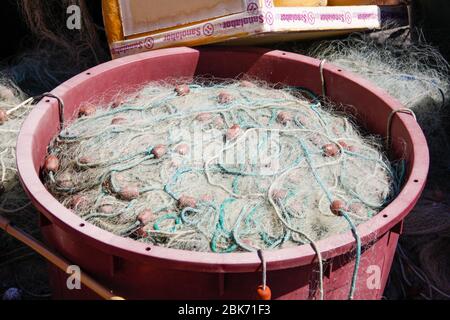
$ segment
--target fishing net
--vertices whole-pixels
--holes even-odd
[[[450,211],[448,195],[444,190],[449,190],[448,176],[450,153],[448,134],[448,111],[450,95],[449,65],[436,49],[420,41],[414,45],[408,40],[408,29],[401,28],[395,31],[353,36],[346,39],[322,42],[309,49],[309,53],[316,57],[326,60],[362,76],[371,81],[414,111],[427,139],[430,150],[431,162],[429,181],[424,194],[414,209],[406,218],[404,228],[391,277],[391,285],[387,291],[388,296],[393,299],[412,298],[417,299],[450,298],[450,286],[448,254],[450,247],[450,240],[447,235],[450,231]]]
[[[26,99],[26,95],[9,79],[1,76],[0,81],[0,215],[6,217],[13,223],[19,226],[29,234],[39,239],[38,214],[20,185],[16,167],[16,155],[15,151],[17,136],[23,121],[31,109],[31,105],[20,103]],[[49,289],[45,271],[47,267],[46,263],[31,250],[4,232],[0,232],[0,293],[10,288],[19,287],[22,296],[35,299],[48,297]]]
[[[198,79],[193,83],[174,86],[169,82],[148,84],[133,94],[118,96],[114,103],[105,106],[96,102],[83,104],[79,110],[78,119],[66,126],[50,145],[45,167],[46,171],[45,182],[48,189],[66,206],[91,223],[118,235],[172,248],[219,253],[283,248],[316,241],[346,231],[376,215],[400,190],[398,173],[385,157],[376,137],[362,134],[349,118],[328,103],[321,104],[310,92],[289,87],[277,88],[261,82]]]
[[[444,299],[450,299],[450,263],[448,253],[450,249],[450,199],[448,194],[444,194],[439,189],[434,190],[426,190],[420,201],[411,213],[411,218],[406,219],[404,225],[403,234],[396,259],[396,267],[398,275],[403,281],[399,282],[394,293],[397,298]]]
[[[45,1],[37,0],[20,0],[17,4],[20,8],[24,19],[31,33],[25,42],[27,46],[19,55],[8,60],[8,65],[2,66],[0,77],[0,206],[0,212],[33,235],[39,235],[37,222],[38,216],[20,185],[16,168],[15,147],[18,133],[23,121],[31,109],[31,104],[20,104],[30,95],[36,95],[51,90],[65,80],[94,65],[106,59],[106,54],[98,36],[98,29],[88,12],[88,6],[84,0]],[[81,30],[70,30],[66,27],[67,9],[71,5],[78,5],[81,11]],[[10,237],[4,236],[1,246],[3,252],[7,253],[17,247],[17,242]]]
[[[29,206],[29,201],[25,194],[22,190],[17,175],[15,151],[17,137],[21,124],[23,120],[30,110],[30,106],[19,104],[26,98],[22,91],[8,79],[2,79],[0,82],[0,213],[12,213],[17,212]]]
[[[32,205],[21,187],[17,174],[15,152],[17,136],[23,121],[31,109],[29,104],[20,105],[27,95],[34,96],[53,89],[62,82],[84,70],[108,59],[106,40],[101,42],[101,30],[94,22],[89,12],[91,1],[77,0],[46,1],[41,0],[18,0],[17,4],[31,33],[22,41],[25,46],[19,55],[10,58],[2,64],[0,75],[0,213],[22,229],[39,239],[39,215]],[[36,299],[49,297],[49,293],[45,261],[18,241],[0,231],[0,293],[12,286],[19,287],[25,297]],[[80,7],[81,30],[70,30],[66,27],[67,9],[71,4]],[[25,267],[34,270],[29,272]]]
[[[89,68],[109,59],[106,41],[102,41],[104,37],[102,30],[95,23],[88,7],[95,5],[91,1],[79,0],[64,0],[58,1],[36,0],[19,0],[18,5],[21,10],[22,16],[30,32],[29,36],[24,39],[27,46],[16,56],[10,60],[8,65],[4,67],[4,72],[29,95],[33,96],[51,90],[69,78]],[[67,10],[72,5],[76,5],[80,10],[80,29],[69,29],[66,22],[70,16]]]
[[[427,137],[433,162],[431,169],[431,176],[439,181],[443,180],[442,175],[443,170],[448,170],[448,160],[450,156],[450,146],[448,136],[445,130],[445,113],[450,100],[450,94],[449,65],[439,52],[434,47],[424,44],[411,45],[406,39],[399,43],[397,39],[386,39],[380,44],[373,35],[355,35],[343,40],[337,40],[321,42],[313,46],[308,50],[308,54],[320,59],[324,59],[345,69],[360,75],[385,90],[392,96],[396,98],[415,113],[418,121]]]

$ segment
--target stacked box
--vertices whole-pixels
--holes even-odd
[[[168,47],[185,46],[192,46],[224,42],[239,44],[248,44],[322,37],[359,30],[380,28],[380,11],[378,6],[323,6],[326,2],[319,0],[248,0],[235,0],[223,1],[207,0],[185,1],[191,6],[183,5],[177,0],[178,6],[169,0],[162,1],[172,5],[159,8],[158,13],[147,16],[144,11],[151,10],[151,6],[146,5],[142,8],[130,6],[131,0],[104,0],[104,16],[112,57],[116,58],[145,51]],[[152,3],[156,6],[161,0],[134,0],[138,3]],[[308,3],[319,5],[305,7],[300,5]],[[201,6],[209,3],[208,11]],[[170,7],[176,14],[171,14]],[[222,3],[229,3],[225,7]]]

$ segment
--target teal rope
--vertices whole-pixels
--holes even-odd
[[[158,231],[161,230],[160,224],[165,221],[168,220],[174,220],[175,224],[175,225],[171,227],[168,231],[171,232],[175,232],[177,229],[177,225],[178,227],[181,223],[181,220],[177,213],[172,213],[170,214],[166,214],[156,220],[153,226],[154,230]]]
[[[232,203],[237,200],[234,198],[226,198],[220,206],[219,211],[219,217],[211,242],[211,251],[216,252],[227,253],[235,251],[238,247],[237,244],[232,244],[228,246],[229,247],[222,251],[218,249],[217,241],[218,243],[218,238],[223,237],[229,241],[230,238],[232,238],[232,232],[228,231],[225,227],[224,217],[225,215],[225,206]]]
[[[353,273],[352,278],[350,290],[348,297],[349,300],[353,300],[354,294],[356,290],[357,280],[360,263],[361,257],[361,240],[356,228],[352,220],[345,211],[341,211],[342,216],[343,216],[350,226],[351,230],[356,242],[356,253],[355,264]]]
[[[355,264],[349,295],[349,300],[353,299],[354,293],[356,289],[357,280],[357,276],[359,268],[361,256],[361,241],[359,235],[355,226],[353,222],[350,218],[345,212],[341,211],[342,216],[345,218],[349,225],[356,242],[357,247],[356,254]],[[309,164],[313,174],[317,182],[325,193],[331,205],[333,200],[332,196],[328,189],[324,185],[322,180],[317,172],[314,168],[312,163],[312,159],[310,157],[308,149],[304,143],[300,141],[301,146],[305,154],[306,159],[308,164]]]

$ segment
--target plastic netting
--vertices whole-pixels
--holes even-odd
[[[173,248],[221,253],[283,248],[316,241],[346,231],[376,215],[398,193],[402,172],[394,168],[385,157],[376,137],[363,135],[350,118],[328,103],[322,103],[308,91],[290,87],[276,88],[257,81],[209,80],[199,79],[193,83],[174,86],[168,83],[150,83],[134,94],[123,96],[110,105],[83,104],[79,110],[79,118],[65,127],[50,145],[46,166],[47,174],[45,180],[48,189],[66,206],[91,223],[118,235]]]
[[[447,252],[450,248],[448,233],[450,229],[450,218],[448,188],[448,178],[450,151],[449,137],[446,131],[450,98],[449,64],[437,49],[423,42],[412,44],[407,37],[382,38],[381,43],[377,43],[375,34],[363,34],[349,37],[343,40],[324,41],[307,50],[310,55],[330,62],[355,73],[369,80],[400,101],[417,115],[417,119],[426,136],[430,150],[431,160],[430,174],[425,192],[415,208],[406,218],[402,237],[391,277],[393,285],[389,287],[388,293],[392,299],[410,298],[419,299],[450,298],[450,283]],[[404,29],[402,34],[410,30]]]

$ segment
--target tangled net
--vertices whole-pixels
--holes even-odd
[[[96,6],[92,1],[78,0],[62,0],[58,1],[36,0],[18,0],[16,4],[19,8],[23,19],[29,30],[29,35],[25,40],[27,46],[5,66],[5,73],[30,96],[38,95],[51,90],[73,76],[85,70],[109,59],[106,41],[102,39],[104,33],[94,21],[90,8]],[[72,4],[80,7],[80,29],[71,29],[67,28],[68,9]]]
[[[21,188],[17,174],[15,150],[16,146],[16,141],[20,126],[25,117],[30,112],[30,106],[21,103],[25,96],[20,89],[16,86],[9,79],[1,78],[0,83],[0,213],[7,213],[11,214],[19,212],[24,209],[31,203]]]
[[[427,138],[433,159],[433,165],[430,173],[432,178],[439,180],[448,180],[442,177],[442,172],[448,170],[448,160],[450,156],[450,144],[448,136],[445,130],[445,113],[450,101],[450,82],[449,74],[450,68],[447,62],[435,48],[424,43],[415,45],[409,44],[398,44],[396,39],[384,39],[383,43],[379,45],[372,35],[355,35],[346,39],[320,42],[308,50],[308,55],[321,59],[325,59],[330,62],[367,79],[386,91],[416,113],[418,121]]]
[[[403,280],[396,285],[392,293],[397,298],[407,297],[417,299],[450,299],[450,262],[448,254],[450,247],[450,198],[448,194],[444,194],[439,190],[426,190],[420,201],[405,221],[402,240],[398,248],[394,273]]]
[[[15,149],[17,137],[22,123],[32,107],[28,104],[20,104],[26,99],[26,95],[35,96],[51,90],[64,81],[88,68],[107,60],[109,56],[106,42],[101,39],[103,33],[100,27],[95,24],[87,8],[93,5],[92,1],[76,0],[47,1],[43,0],[19,0],[10,6],[18,6],[31,33],[22,41],[25,45],[19,55],[10,58],[2,63],[0,73],[0,213],[29,234],[40,239],[39,222],[39,215],[22,188],[17,174]],[[46,262],[18,241],[4,232],[0,232],[0,295],[11,286],[19,287],[26,297],[39,298],[46,298],[50,296],[46,271]],[[77,4],[81,10],[81,30],[69,30],[66,26],[68,5]]]
[[[343,67],[347,70],[361,75],[381,87],[408,107],[419,108],[425,104],[431,104],[440,109],[445,103],[445,94],[450,88],[450,83],[447,76],[449,69],[448,64],[435,48],[427,45],[402,47],[395,46],[387,40],[384,45],[380,45],[366,36],[353,36],[346,39],[321,42],[309,49],[310,55]]]
[[[31,110],[31,105],[20,103],[26,99],[26,95],[9,79],[5,77],[0,77],[0,214],[8,219],[13,223],[18,225],[30,235],[40,238],[39,226],[38,222],[39,216],[20,184],[17,173],[15,152],[17,136],[23,121]],[[6,233],[0,231],[0,295],[9,288],[19,287],[26,297],[39,298],[45,298],[49,296],[46,272],[47,264],[25,246]]]
[[[66,206],[91,223],[116,234],[167,247],[195,251],[230,252],[280,248],[313,242],[350,229],[376,215],[399,191],[399,176],[383,154],[375,137],[363,137],[349,119],[321,103],[308,92],[292,88],[271,88],[267,84],[247,81],[199,80],[194,83],[174,86],[167,83],[150,83],[134,94],[116,99],[115,103],[95,109],[94,104],[83,104],[79,110],[79,118],[65,128],[50,145],[45,167],[47,188]]]
[[[383,36],[387,32],[355,35],[341,41],[336,40],[321,42],[308,50],[308,54],[330,62],[355,73],[371,81],[414,111],[427,139],[431,157],[430,172],[425,192],[412,212],[406,217],[404,230],[397,253],[390,281],[392,285],[388,286],[387,295],[392,299],[412,298],[417,299],[434,299],[439,298],[450,299],[450,277],[447,251],[450,249],[450,240],[447,235],[450,230],[449,194],[444,191],[449,189],[448,175],[450,154],[448,130],[448,108],[450,104],[450,90],[449,65],[437,49],[422,42],[412,44],[407,38],[408,29],[399,29],[389,34],[387,38]],[[381,36],[382,42],[376,41]]]

